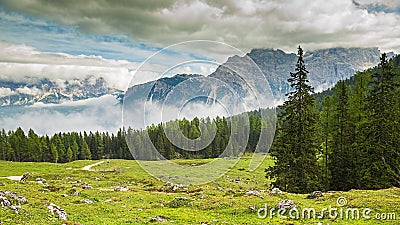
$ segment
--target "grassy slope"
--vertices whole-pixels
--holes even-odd
[[[313,207],[317,210],[330,206],[335,207],[337,198],[343,196],[347,198],[349,206],[361,208],[368,207],[372,209],[371,215],[380,212],[395,212],[400,218],[400,189],[394,188],[384,190],[372,191],[353,190],[348,192],[331,192],[318,199],[306,199],[306,195],[301,195],[285,193],[279,196],[270,196],[266,193],[261,193],[265,198],[243,195],[248,190],[253,189],[262,190],[268,189],[269,182],[265,178],[264,169],[273,163],[268,157],[259,168],[251,173],[247,171],[249,157],[244,157],[232,170],[214,182],[198,186],[189,186],[186,190],[175,193],[162,191],[164,183],[148,175],[135,161],[119,160],[113,160],[91,168],[98,171],[82,171],[81,167],[97,161],[78,161],[65,164],[0,162],[0,177],[16,175],[21,175],[26,172],[33,172],[33,176],[26,184],[4,179],[0,180],[5,186],[0,187],[0,191],[11,190],[26,197],[28,201],[17,214],[10,210],[0,209],[0,222],[7,224],[63,224],[61,221],[50,215],[46,207],[51,202],[65,209],[71,223],[86,224],[147,224],[152,217],[159,215],[169,219],[165,224],[199,224],[203,222],[209,224],[316,224],[320,222],[324,224],[400,224],[399,217],[397,221],[381,220],[333,220],[329,219],[315,220],[310,219],[286,220],[277,218],[258,219],[257,210],[265,204],[274,205],[282,199],[293,199],[299,208],[308,207]],[[84,190],[69,183],[78,180],[89,183],[94,189]],[[50,192],[42,191],[46,188],[34,181],[38,177],[45,178],[49,184]],[[209,160],[176,160],[179,164],[205,163]],[[116,186],[129,186],[131,190],[127,192],[116,192],[112,189]],[[187,197],[189,201],[180,205],[175,203],[174,198],[179,196]],[[80,196],[60,197],[64,193],[72,193],[76,190],[82,192]],[[96,203],[91,205],[81,203],[82,199],[90,199]],[[256,210],[249,210],[248,206],[255,206]],[[234,194],[225,190],[232,187]],[[233,181],[237,177],[241,178],[240,182]],[[110,203],[103,202],[108,199],[112,199]],[[96,181],[96,176],[101,181]]]

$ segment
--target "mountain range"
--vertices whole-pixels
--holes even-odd
[[[197,74],[179,74],[172,77],[168,77],[131,87],[126,93],[125,101],[129,100],[130,104],[134,104],[144,101],[163,103],[168,100],[167,104],[178,102],[179,104],[179,99],[171,100],[171,91],[180,93],[172,95],[178,97],[194,95],[194,92],[201,96],[223,99],[228,92],[219,81],[232,89],[242,98],[246,98],[253,92],[261,93],[271,95],[274,100],[279,103],[284,99],[286,93],[290,92],[290,87],[287,80],[294,69],[297,59],[296,53],[286,53],[280,50],[266,49],[255,49],[244,56],[231,56],[224,64],[219,66],[215,71],[206,77],[214,79],[214,83],[209,80],[204,83],[205,77]],[[378,48],[333,48],[313,51],[309,51],[304,54],[304,60],[309,73],[308,78],[317,93],[333,86],[339,80],[348,78],[353,75],[356,71],[361,71],[376,65],[379,63],[380,52]],[[257,72],[255,68],[250,65],[249,58],[256,63],[262,73]],[[266,79],[268,81],[269,87],[262,81]],[[393,52],[388,55],[393,56]]]
[[[61,82],[56,80],[42,79],[27,76],[24,82],[9,81],[5,80],[0,80],[0,89],[9,94],[7,95],[3,94],[3,96],[0,95],[0,106],[21,105],[31,105],[36,103],[51,104],[58,104],[66,102],[82,100],[99,97],[110,94],[117,97],[123,94],[124,91],[109,87],[105,80],[101,77],[88,76],[88,77],[81,79],[75,79]]]
[[[265,93],[266,88],[276,102],[282,101],[285,95],[290,89],[287,79],[294,68],[297,58],[296,54],[272,49],[255,49],[243,56],[231,56],[224,64],[219,66],[214,73],[205,76],[197,74],[178,74],[173,77],[167,77],[154,81],[130,87],[126,93],[126,100],[134,101],[150,100],[154,102],[165,102],[172,89],[177,92],[174,99],[170,97],[169,101],[173,104],[179,101],[179,96],[186,96],[193,92],[205,97],[204,101],[211,99],[223,99],[224,95],[229,95],[229,88],[233,89],[240,97],[244,98],[252,92]],[[122,101],[124,91],[113,88],[101,77],[89,76],[85,78],[60,82],[56,80],[40,79],[27,75],[25,80],[19,82],[0,79],[0,106],[25,105],[31,105],[36,103],[51,104],[57,104],[65,102],[96,98],[106,95],[113,95]],[[316,91],[321,91],[333,86],[338,80],[348,78],[356,72],[378,64],[380,53],[379,48],[333,48],[305,52],[304,58],[309,74],[310,83],[315,87]],[[249,58],[257,64],[262,73],[256,72],[254,66],[249,66]],[[265,77],[270,87],[265,87]],[[210,77],[214,80],[210,84]],[[227,87],[220,87],[223,83]]]

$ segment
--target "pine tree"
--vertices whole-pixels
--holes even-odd
[[[88,144],[87,145],[86,141],[83,141],[81,149],[81,155],[80,159],[86,160],[91,159],[91,154]]]
[[[79,155],[79,147],[75,138],[74,137],[72,142],[71,149],[73,154],[72,159],[73,160],[77,160]]]
[[[60,132],[59,134],[55,134],[51,139],[51,143],[55,146],[58,152],[58,161],[62,163],[65,162],[67,162],[66,157],[66,150],[62,140],[62,135]]]
[[[30,161],[34,161],[37,162],[41,161],[43,156],[42,153],[41,143],[40,142],[39,137],[31,128],[28,132],[28,150],[30,153]]]
[[[329,155],[331,154],[332,128],[332,113],[334,106],[333,107],[334,103],[332,96],[327,96],[323,99],[322,103],[321,120],[321,125],[323,136],[322,148],[324,159],[324,164],[323,162],[324,167],[323,169],[324,173],[323,177],[325,188],[325,190],[330,190],[330,174],[328,166]]]
[[[400,186],[400,152],[399,148],[400,140],[398,136],[400,131],[399,124],[400,117],[398,95],[398,87],[396,75],[393,70],[391,65],[388,61],[385,52],[380,59],[380,73],[374,73],[372,77],[371,89],[368,94],[366,107],[367,111],[367,120],[363,127],[362,153],[361,182],[362,188],[371,189],[387,188],[393,185]]]
[[[51,149],[50,147],[52,156],[52,162],[57,163],[59,159],[59,153],[55,145],[53,144],[51,144]]]
[[[2,129],[2,131],[0,133],[0,160],[6,160],[6,156],[7,146],[6,147],[7,141],[7,136],[4,129]]]
[[[334,107],[332,113],[331,129],[332,141],[331,150],[329,153],[328,167],[330,172],[330,190],[349,190],[356,186],[357,176],[356,160],[358,156],[354,150],[353,152],[353,144],[355,140],[355,126],[351,118],[349,111],[349,90],[344,81],[339,81],[334,90]]]
[[[73,159],[73,152],[71,148],[72,147],[68,147],[66,155],[67,157],[67,162],[71,162]]]
[[[294,73],[290,73],[290,77],[288,80],[293,90],[287,94],[288,98],[284,103],[282,107],[283,112],[280,116],[282,122],[276,142],[277,149],[272,153],[276,160],[275,165],[267,169],[267,176],[275,180],[272,184],[288,192],[301,193],[305,193],[316,190],[320,188],[320,168],[317,161],[318,141],[318,135],[319,115],[315,107],[315,99],[311,96],[313,89],[308,83],[307,76],[307,72],[303,59],[303,51],[299,45],[298,52],[298,59]]]

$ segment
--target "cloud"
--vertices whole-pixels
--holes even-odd
[[[1,80],[21,82],[29,82],[30,79],[39,79],[46,78],[61,84],[65,81],[70,81],[76,79],[82,79],[91,76],[104,78],[109,86],[121,90],[125,90],[132,78],[134,71],[141,64],[124,60],[115,60],[105,59],[100,56],[88,55],[78,55],[78,56],[62,53],[41,52],[30,46],[13,44],[5,42],[0,42],[0,76]],[[27,94],[35,90],[21,89],[17,92]]]
[[[42,93],[43,92],[39,89],[35,87],[31,88],[25,87],[21,88],[17,88],[16,90],[18,93],[30,95],[38,95]]]
[[[0,97],[3,97],[8,96],[16,93],[9,88],[0,87]]]
[[[93,55],[73,55],[59,52],[42,52],[31,46],[14,44],[8,42],[0,41],[0,79],[9,81],[24,82],[31,80],[46,78],[55,82],[62,87],[65,81],[74,82],[74,79],[83,79],[87,77],[91,77],[96,78],[103,77],[109,86],[121,90],[126,90],[130,84],[135,85],[155,80],[164,76],[173,76],[180,73],[199,73],[207,75],[214,71],[217,66],[214,59],[202,57],[201,54],[205,54],[208,44],[205,42],[196,43],[192,45],[194,51],[188,52],[184,49],[185,45],[179,46],[162,51],[142,65],[140,62],[132,62],[125,60],[120,60],[106,59],[101,56]],[[219,63],[223,63],[229,56],[239,52],[230,51],[229,53],[224,53]],[[190,62],[200,59],[205,59],[212,63]],[[140,67],[140,76],[135,76],[136,70]],[[171,67],[181,63],[183,64],[169,71]],[[216,44],[211,46],[214,47],[219,46]],[[217,57],[218,54],[210,54]],[[168,73],[162,74],[167,71]]]
[[[100,98],[83,101],[71,102],[58,105],[46,105],[45,107],[39,104],[28,107],[17,107],[19,108],[8,107],[2,108],[2,112],[0,114],[0,123],[5,130],[14,130],[19,127],[23,128],[26,131],[31,128],[40,134],[48,134],[50,135],[59,132],[106,131],[116,133],[122,125],[122,113],[120,105],[117,104],[117,100],[112,96],[105,96]]]
[[[7,8],[34,16],[41,17],[63,24],[76,27],[80,30],[89,33],[112,35],[126,35],[132,40],[148,43],[154,46],[164,46],[181,41],[197,39],[208,39],[222,41],[237,46],[245,51],[259,47],[270,47],[293,51],[299,43],[309,50],[318,48],[335,47],[368,47],[377,46],[385,50],[400,51],[400,15],[393,13],[371,13],[367,10],[357,7],[352,0],[325,1],[321,0],[312,1],[302,0],[253,0],[241,1],[229,0],[217,1],[207,0],[152,1],[142,0],[126,2],[104,1],[86,1],[82,3],[71,1],[48,1],[42,0],[20,1],[5,0],[1,1]],[[398,1],[390,0],[384,3],[390,7],[398,7]],[[363,4],[384,1],[372,0],[359,0]]]

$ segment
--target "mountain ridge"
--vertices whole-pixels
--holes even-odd
[[[244,82],[240,79],[240,75],[236,74],[235,71],[228,71],[223,67],[245,68],[247,63],[244,57],[250,57],[258,66],[263,73],[268,82],[273,95],[276,101],[282,101],[287,93],[291,90],[287,80],[293,70],[298,57],[293,53],[286,53],[279,49],[262,48],[252,50],[244,56],[230,56],[225,63],[219,66],[215,72],[211,73],[208,77],[212,77],[223,81],[227,83],[241,94],[248,91],[245,87],[247,82],[253,86],[257,86],[260,77],[254,76]],[[362,71],[378,64],[379,63],[380,51],[377,47],[372,48],[331,48],[305,52],[304,58],[307,68],[310,72],[308,77],[311,83],[315,88],[317,92],[327,89],[333,86],[340,80],[348,78],[358,71]],[[129,97],[136,96],[141,96],[147,93],[140,93],[143,87],[154,85],[158,87],[152,87],[148,95],[152,97],[152,101],[162,102],[171,89],[189,78],[180,73],[178,77],[165,78],[139,85],[130,87],[127,92]],[[195,86],[188,86],[186,92],[195,89]],[[164,90],[162,86],[169,86]],[[395,54],[389,53],[389,57]],[[256,87],[260,89],[267,87]]]
[[[56,104],[68,101],[74,101],[99,97],[109,94],[113,95],[122,102],[125,92],[120,90],[110,87],[102,77],[97,77],[90,75],[82,79],[75,79],[61,82],[56,80],[43,79],[27,76],[26,80],[18,82],[14,81],[0,80],[0,106],[25,105],[31,105],[38,102],[46,104]],[[226,62],[218,67],[214,73],[208,74],[209,77],[215,78],[223,81],[227,83],[243,97],[249,93],[248,83],[261,90],[266,87],[258,87],[261,77],[254,76],[244,81],[240,77],[235,71],[228,71],[222,67],[245,68],[248,64],[245,59],[247,57],[251,58],[258,66],[264,74],[269,83],[270,88],[275,100],[279,102],[283,100],[285,95],[290,89],[287,79],[293,70],[297,57],[295,53],[287,53],[280,49],[264,48],[253,49],[243,56],[234,55],[228,58]],[[376,65],[379,61],[380,50],[376,47],[372,48],[343,48],[342,47],[309,51],[305,52],[304,57],[305,62],[310,72],[309,77],[311,84],[315,87],[317,92],[321,91],[333,86],[338,80],[348,78],[357,71],[363,70]],[[192,76],[203,76],[198,74],[196,75],[178,74],[169,78],[162,78],[158,80],[130,87],[126,93],[130,96],[136,94],[140,96],[139,92],[144,86],[153,85],[157,85],[148,93],[155,102],[162,102],[171,90],[178,85]],[[208,95],[218,93],[218,87],[216,89],[209,90]],[[133,89],[139,89],[134,92]],[[395,54],[389,53],[390,56]],[[187,86],[190,89],[194,88]],[[133,91],[133,94],[128,94]]]

